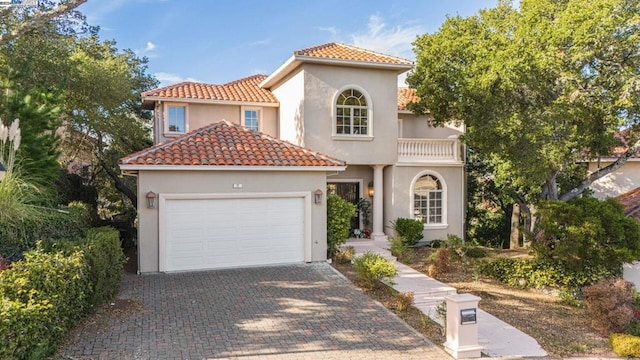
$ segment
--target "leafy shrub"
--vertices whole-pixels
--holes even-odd
[[[395,297],[396,309],[399,311],[405,311],[410,308],[409,307],[413,305],[414,301],[414,292],[398,292]]]
[[[617,355],[622,356],[626,356],[636,358],[640,357],[640,337],[626,334],[621,334],[615,333],[610,335],[610,343],[613,350]]]
[[[10,268],[0,273],[0,359],[42,358],[53,350],[64,334],[95,306],[115,295],[119,287],[124,258],[120,249],[118,231],[111,229],[97,229],[89,232],[87,239],[52,243],[43,243],[35,249],[26,253],[23,260],[14,262]]]
[[[587,285],[596,281],[602,277],[621,276],[623,263],[632,261],[640,256],[640,224],[633,219],[624,217],[621,205],[614,199],[602,201],[592,198],[578,198],[568,202],[548,202],[541,205],[538,214],[540,221],[540,232],[536,237],[533,249],[537,258],[550,262],[566,275],[576,277],[576,286]]]
[[[125,258],[120,245],[119,235],[111,228],[95,228],[88,231],[86,238],[66,241],[61,241],[49,243],[47,251],[51,252],[55,250],[60,251],[65,254],[70,255],[76,252],[81,252],[89,268],[89,278],[91,285],[91,290],[89,298],[89,305],[96,306],[114,297],[117,293],[120,284]]]
[[[333,260],[340,264],[350,263],[355,255],[355,248],[352,246],[347,246],[349,247],[342,248],[334,254]]]
[[[438,248],[442,247],[447,245],[446,244],[444,241],[440,240],[432,240],[426,245],[432,248]]]
[[[403,238],[407,245],[412,246],[418,243],[423,237],[424,224],[419,220],[404,218],[398,218],[392,222],[392,226],[397,235]]]
[[[608,274],[606,271],[599,273],[595,271],[580,273],[573,273],[548,260],[542,259],[502,258],[498,258],[491,261],[480,261],[475,268],[482,274],[488,276],[512,286],[523,288],[529,287],[540,288],[545,286],[562,288],[577,289],[583,285],[594,282]]]
[[[338,250],[339,245],[345,243],[350,233],[350,219],[356,215],[356,206],[348,202],[337,195],[333,194],[327,194],[327,247],[328,255],[331,256]]]
[[[465,255],[468,257],[473,258],[482,258],[487,256],[487,251],[484,249],[480,247],[467,247],[465,251]]]
[[[413,259],[415,254],[412,249],[410,249],[405,240],[400,236],[393,236],[389,238],[390,244],[391,242],[390,251],[400,262],[406,263],[410,263]]]
[[[392,261],[386,259],[380,255],[368,251],[361,256],[354,259],[353,266],[362,285],[368,288],[374,288],[379,281],[389,280],[397,275],[397,269]]]
[[[35,248],[37,241],[47,242],[62,239],[83,238],[91,223],[90,213],[86,205],[82,203],[71,203],[60,212],[54,209],[36,208],[25,217],[17,218],[0,217],[0,254],[11,261],[19,260],[25,251]]]
[[[614,332],[621,332],[628,328],[634,315],[632,284],[621,279],[604,279],[590,286],[585,287],[583,290],[584,299],[593,327],[606,334]]]

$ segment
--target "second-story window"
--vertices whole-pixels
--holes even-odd
[[[168,106],[168,119],[167,123],[169,132],[182,133],[186,132],[186,108],[183,106]]]
[[[369,110],[366,98],[363,93],[355,89],[346,89],[338,97],[336,103],[336,134],[341,135],[369,135]]]
[[[250,108],[243,108],[242,112],[243,114],[243,118],[242,122],[244,126],[252,130],[259,131],[260,129],[260,116],[261,114],[260,109]]]

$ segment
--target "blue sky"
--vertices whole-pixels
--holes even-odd
[[[163,85],[188,80],[219,84],[258,73],[269,74],[290,57],[295,50],[332,41],[337,41],[414,60],[411,43],[419,34],[436,31],[448,15],[470,16],[482,8],[495,6],[496,0],[319,0],[313,1],[299,0],[90,0],[79,8],[87,17],[89,24],[99,26],[102,39],[115,39],[119,49],[131,48],[140,56],[149,57],[149,72],[155,75]]]

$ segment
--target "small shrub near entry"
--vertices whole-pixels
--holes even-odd
[[[583,289],[584,301],[593,327],[606,334],[613,333],[619,333],[626,330],[634,317],[634,296],[632,291],[633,285],[630,283],[621,279],[605,279]]]
[[[390,251],[399,261],[404,263],[408,263],[412,262],[414,255],[413,251],[406,242],[401,236],[389,237],[390,245]]]
[[[371,289],[375,287],[379,281],[390,280],[397,275],[397,269],[394,263],[377,254],[370,252],[366,252],[361,256],[354,259],[353,267],[357,274],[358,278],[364,287]]]
[[[396,309],[399,311],[406,311],[409,307],[413,305],[414,301],[414,292],[399,292],[396,296]]]
[[[640,358],[640,337],[626,334],[613,333],[610,337],[610,344],[613,350],[617,355],[622,356],[626,356],[636,358]]]
[[[350,219],[355,216],[357,210],[355,205],[348,202],[337,195],[333,194],[327,194],[327,246],[328,256],[332,256],[337,251],[339,246],[345,243],[350,233]]]
[[[334,260],[337,263],[341,264],[350,263],[353,259],[355,255],[355,249],[353,246],[350,246],[339,249],[339,251],[334,254]]]
[[[394,230],[398,235],[398,236],[402,237],[407,245],[412,246],[418,243],[423,237],[424,224],[419,220],[404,218],[399,218],[392,222],[392,226]]]

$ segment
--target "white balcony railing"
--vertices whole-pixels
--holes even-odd
[[[458,139],[405,139],[398,139],[398,162],[403,163],[416,163],[439,162],[462,162],[461,151],[461,146]]]

